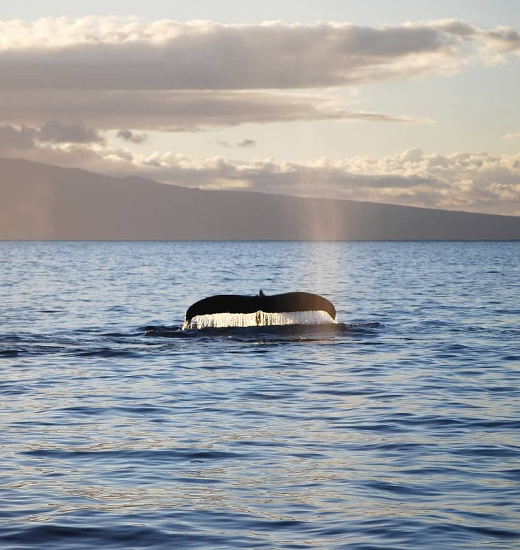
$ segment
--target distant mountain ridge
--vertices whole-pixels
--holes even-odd
[[[520,240],[520,217],[478,214],[343,200],[305,198],[238,191],[211,191],[164,184],[137,177],[117,178],[73,168],[65,168],[18,159],[0,159],[0,240]]]

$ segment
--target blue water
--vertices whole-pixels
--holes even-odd
[[[0,549],[171,549],[176,548],[459,549],[520,547],[520,243],[8,243],[0,244]],[[217,330],[187,333],[179,331],[186,308],[198,299],[217,293],[255,294],[261,287],[267,294],[295,290],[319,293],[334,301],[341,323],[337,328]]]

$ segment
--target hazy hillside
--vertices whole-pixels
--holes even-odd
[[[205,191],[163,184],[139,178],[118,179],[81,170],[64,168],[15,159],[0,159],[0,239],[99,240],[260,240],[267,239],[413,240],[434,239],[489,240],[520,239],[520,218],[455,212],[338,200],[311,199],[243,192]]]

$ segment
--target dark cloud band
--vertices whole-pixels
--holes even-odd
[[[207,22],[180,23],[166,20],[149,24],[111,18],[84,18],[76,21],[48,20],[32,23],[0,22],[0,32],[3,38],[0,53],[0,89],[25,90],[221,90],[314,88],[346,85],[395,78],[407,78],[418,74],[451,72],[483,54],[482,49],[498,53],[510,51],[520,53],[520,36],[516,30],[501,27],[487,31],[457,20],[439,21],[394,26],[364,27],[346,23],[309,25],[290,25],[279,23],[248,25],[225,25]]]
[[[345,111],[338,102],[326,97],[292,93],[199,91],[78,91],[73,94],[63,91],[52,92],[48,91],[0,91],[0,121],[11,124],[21,124],[41,126],[49,120],[82,121],[84,125],[102,130],[128,128],[147,131],[191,131],[200,129],[240,125],[244,123],[262,123],[325,120],[377,122],[412,124],[428,122],[422,119],[378,113]]]

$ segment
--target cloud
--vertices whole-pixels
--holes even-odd
[[[238,147],[239,148],[248,148],[255,147],[256,145],[256,141],[252,139],[245,139],[239,142],[231,143],[227,141],[218,139],[216,142],[219,145],[226,148]]]
[[[0,125],[0,154],[8,154],[12,152],[20,152],[38,148],[47,144],[104,144],[106,139],[97,131],[83,126],[79,123],[65,124],[54,120],[46,123],[41,128],[35,127],[8,125]]]
[[[305,163],[284,162],[273,159],[237,161],[225,157],[199,158],[170,153],[138,154],[124,147],[115,148],[106,144],[92,143],[47,143],[29,139],[31,131],[26,128],[15,129],[0,126],[0,155],[15,156],[22,150],[25,158],[58,165],[78,167],[118,176],[138,175],[166,183],[209,189],[243,190],[301,196],[336,198],[446,209],[516,215],[520,215],[520,153],[509,155],[494,155],[484,152],[459,152],[448,155],[428,154],[417,148],[381,158],[362,156],[335,161],[324,158]],[[6,139],[18,147],[5,148]]]
[[[237,147],[242,148],[246,148],[255,147],[256,145],[256,141],[252,139],[245,139],[240,142],[237,142],[236,145]]]
[[[340,86],[427,74],[446,74],[458,70],[464,65],[490,59],[490,55],[499,56],[508,52],[520,53],[520,38],[517,31],[506,27],[484,30],[459,20],[443,20],[394,26],[364,27],[346,23],[323,23],[315,25],[271,23],[229,25],[200,21],[183,23],[164,19],[147,24],[134,18],[87,17],[74,20],[45,18],[31,23],[19,21],[0,22],[0,56],[1,90],[208,90],[295,89]]]
[[[503,140],[512,140],[519,139],[520,137],[520,133],[510,133],[502,137]]]
[[[135,18],[90,17],[73,20],[49,18],[30,23],[20,21],[0,22],[0,155],[21,155],[33,160],[85,168],[112,174],[136,174],[170,183],[216,189],[242,189],[307,196],[335,197],[423,206],[504,213],[520,212],[520,155],[491,155],[483,152],[436,155],[413,149],[383,158],[355,157],[338,161],[318,159],[308,163],[293,163],[267,159],[242,162],[223,157],[199,159],[171,153],[138,154],[127,147],[143,142],[148,131],[196,131],[242,124],[324,120],[408,124],[431,123],[425,119],[382,113],[347,110],[341,100],[330,95],[337,88],[434,74],[449,75],[469,65],[505,63],[509,54],[520,55],[520,34],[507,26],[484,30],[457,19],[368,27],[344,23],[326,23],[314,25],[273,23],[228,25],[197,21],[185,23],[163,20],[146,24]],[[124,145],[116,148],[105,142],[104,131],[113,130]],[[225,148],[254,147],[254,140],[246,139],[238,142],[220,142]],[[516,139],[519,134],[509,134],[503,139]]]
[[[449,75],[471,64],[503,63],[508,53],[520,54],[520,36],[516,30],[506,27],[482,29],[459,20],[444,20],[369,27],[347,23],[289,24],[274,22],[229,25],[203,21],[184,23],[168,20],[145,23],[136,18],[85,17],[77,19],[46,18],[33,22],[0,20],[0,122],[40,127],[52,119],[70,125],[79,120],[89,127],[104,131],[131,128],[137,131],[194,131],[240,124],[324,120],[382,122],[413,124],[428,122],[424,119],[383,113],[355,112],[345,109],[341,102],[318,91],[362,84],[434,74]]]
[[[424,119],[381,113],[351,112],[336,99],[317,93],[318,89],[350,86],[432,74],[451,74],[470,64],[503,62],[508,51],[520,55],[520,36],[513,28],[501,27],[485,30],[459,20],[445,20],[374,27],[364,27],[347,23],[322,23],[316,25],[269,23],[229,25],[200,21],[183,23],[163,19],[147,24],[136,18],[84,17],[79,19],[47,18],[32,22],[0,21],[0,122],[40,126],[51,120],[60,120],[69,125],[78,120],[92,128],[115,130],[128,127],[142,131],[189,131],[251,123],[327,120],[388,122],[403,124],[425,123]]]
[[[215,142],[219,145],[226,148],[230,148],[233,147],[233,144],[225,140],[224,140],[219,139]]]
[[[370,157],[355,157],[338,161],[319,159],[305,164],[276,161],[271,159],[239,162],[220,157],[208,159],[195,159],[182,155],[164,154],[134,159],[135,168],[144,175],[166,182],[211,189],[246,189],[252,191],[304,196],[339,198],[447,209],[506,214],[520,214],[520,154],[508,155],[493,155],[483,152],[462,152],[449,155],[425,154],[421,149],[411,149],[398,154],[377,159]]]
[[[137,134],[129,130],[119,130],[116,135],[116,137],[128,142],[136,144],[141,144],[147,141],[148,138],[147,134]]]
[[[4,125],[0,127],[0,154],[7,154],[12,151],[22,151],[34,148],[35,130],[31,128],[10,126],[11,125]]]
[[[426,119],[377,113],[345,111],[338,99],[324,96],[295,93],[203,91],[121,91],[79,91],[72,94],[68,92],[0,91],[0,120],[10,124],[43,125],[50,119],[61,120],[80,120],[90,127],[106,130],[118,130],[129,126],[140,131],[191,131],[217,127],[234,126],[246,123],[259,123],[328,120],[363,122],[378,122],[402,124],[422,124],[432,122]]]
[[[37,134],[38,140],[43,142],[60,143],[100,143],[104,142],[104,137],[96,130],[89,128],[85,128],[80,122],[70,123],[65,123],[55,120],[51,120],[40,128]]]

